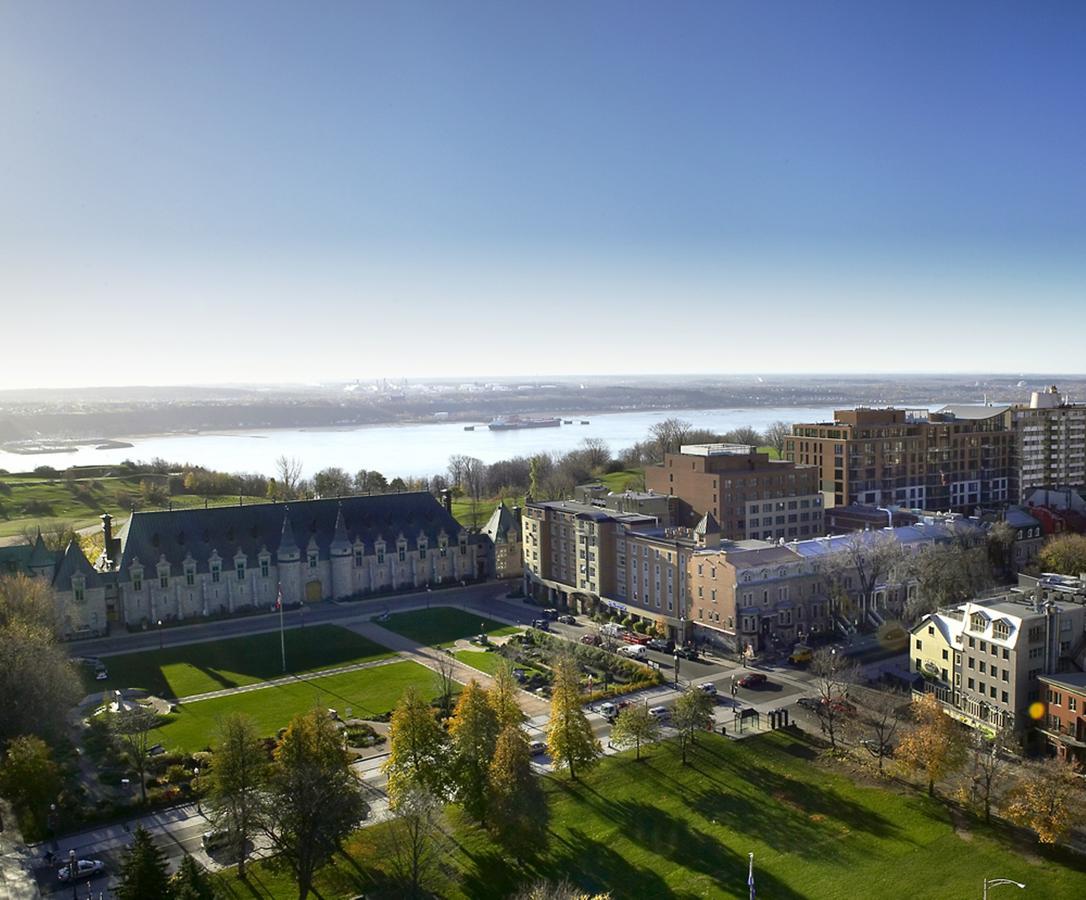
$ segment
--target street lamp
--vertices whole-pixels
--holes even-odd
[[[1013,880],[1004,878],[990,879],[985,878],[983,884],[983,900],[987,900],[988,894],[988,888],[991,887],[1006,885],[1013,885],[1021,889],[1025,889],[1026,885]]]
[[[163,626],[163,622],[160,618],[157,622],[158,631],[159,635],[159,649],[162,650],[163,648],[163,634],[162,630]]]
[[[202,815],[202,811],[199,790],[199,778],[200,770],[198,766],[193,768],[194,778],[193,789],[196,799],[197,813]]]
[[[680,661],[681,657],[677,651],[674,655],[674,677],[675,687],[678,689],[679,685]]]
[[[78,881],[76,875],[76,867],[77,859],[75,849],[69,849],[69,867],[68,871],[69,879],[72,884],[72,894],[73,900],[78,900],[77,893],[77,885]]]

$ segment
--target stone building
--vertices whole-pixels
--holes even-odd
[[[523,574],[523,547],[520,506],[514,505],[511,510],[502,501],[482,529],[482,534],[489,542],[488,550],[492,553],[493,575],[498,578],[518,577]]]

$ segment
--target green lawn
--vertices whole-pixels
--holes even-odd
[[[434,672],[414,662],[402,661],[335,675],[312,675],[287,684],[182,705],[156,733],[156,739],[168,747],[190,752],[205,748],[212,741],[219,719],[229,712],[243,712],[252,717],[262,735],[272,736],[296,714],[316,706],[322,709],[335,708],[344,717],[349,706],[353,715],[365,718],[382,715],[392,709],[406,686],[415,685],[427,696],[437,696],[439,680]]]
[[[467,665],[493,676],[497,670],[499,662],[504,658],[500,653],[472,650],[459,650],[454,653],[455,658]],[[523,669],[527,675],[538,674],[544,674],[534,667],[521,665],[514,665],[515,668]]]
[[[501,500],[497,498],[491,498],[479,501],[475,508],[469,498],[460,497],[454,499],[452,503],[452,513],[455,519],[462,525],[466,527],[482,527],[488,520]],[[522,495],[516,498],[507,498],[503,501],[511,508],[515,505],[524,506],[526,498]]]
[[[429,609],[395,614],[380,625],[421,644],[440,647],[447,646],[462,638],[470,638],[484,631],[491,637],[514,633],[519,630],[518,626],[509,626],[476,614],[449,607],[437,607]]]
[[[644,490],[644,469],[636,468],[609,473],[600,477],[598,481],[603,484],[612,492],[619,493],[629,490]]]
[[[954,832],[946,807],[921,795],[860,784],[846,773],[826,769],[813,761],[815,750],[806,740],[778,732],[734,743],[718,736],[700,736],[687,767],[681,767],[674,743],[655,747],[640,764],[628,754],[606,760],[575,784],[562,776],[545,778],[549,833],[537,856],[518,859],[496,846],[489,835],[452,812],[452,840],[447,856],[448,881],[437,886],[439,896],[454,898],[502,898],[533,879],[569,879],[587,891],[610,891],[613,898],[747,897],[748,852],[753,852],[757,896],[779,900],[819,899],[979,898],[984,876],[1012,878],[1027,884],[1030,897],[1086,897],[1086,874],[1079,859],[974,823],[965,839]],[[316,887],[323,897],[399,897],[383,875],[388,858],[380,852],[384,824],[359,831],[347,846],[348,856],[319,871]],[[290,898],[297,895],[288,875],[259,862],[249,869],[249,886],[224,875],[221,882],[231,898]]]
[[[169,647],[163,649],[104,657],[110,678],[106,681],[94,681],[89,669],[83,670],[87,692],[115,688],[140,687],[164,697],[181,697],[265,681],[282,675],[280,636],[278,630],[222,640]],[[285,631],[288,671],[297,674],[390,656],[391,651],[354,632],[336,625],[317,625]]]

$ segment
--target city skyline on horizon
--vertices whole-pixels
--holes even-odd
[[[1040,12],[1005,3],[868,5],[850,0],[829,6],[678,3],[664,10],[613,3],[528,6],[371,3],[321,8],[194,2],[183,9],[116,2],[84,8],[46,2],[0,8],[0,105],[9,127],[0,157],[0,283],[8,341],[0,391],[69,387],[307,384],[378,378],[445,379],[544,377],[847,375],[1040,373],[1086,357],[1086,336],[1076,328],[1086,291],[1086,111],[1086,7],[1053,1]]]

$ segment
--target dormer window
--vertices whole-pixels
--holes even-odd
[[[459,545],[461,555],[467,555],[467,543],[466,538],[462,537],[460,540]]]
[[[184,571],[186,585],[192,587],[195,583],[195,564],[186,564]]]
[[[405,545],[401,544],[398,547],[398,558],[400,562],[404,562],[406,558],[406,549]]]
[[[161,589],[168,589],[169,585],[169,576],[168,572],[159,571],[159,583]]]
[[[214,583],[219,583],[221,578],[221,562],[212,562],[210,567],[211,575],[211,581]]]
[[[139,592],[142,590],[143,574],[142,568],[133,568],[131,573],[132,585],[132,590],[135,592]]]
[[[379,544],[376,547],[377,565],[383,565],[385,561],[385,544]]]
[[[356,547],[354,553],[354,567],[362,567],[364,563],[364,549],[360,547]]]
[[[425,560],[427,552],[428,546],[426,541],[420,541],[418,544],[418,548],[419,556],[420,560]]]
[[[1010,623],[1004,619],[1000,619],[993,624],[993,636],[998,639],[1008,639],[1010,635]]]
[[[972,631],[983,632],[987,629],[988,618],[981,613],[973,613],[970,617],[970,627]]]
[[[260,559],[260,569],[262,578],[268,578],[270,574],[270,560],[267,556]]]
[[[72,582],[73,594],[75,602],[82,604],[85,600],[85,579],[81,577],[73,577]]]
[[[315,551],[310,551],[308,555],[308,565],[310,569],[316,569],[318,564],[318,553]]]
[[[243,560],[236,560],[236,576],[238,581],[244,581],[246,576],[246,562]]]

